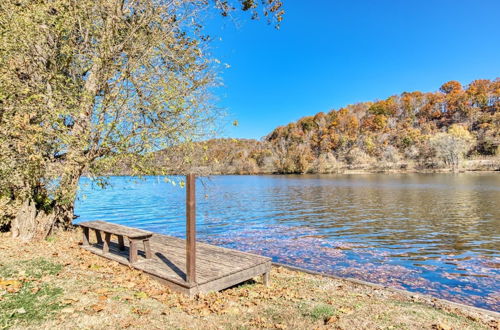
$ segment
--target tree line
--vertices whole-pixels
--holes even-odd
[[[445,82],[436,92],[405,92],[380,101],[358,103],[325,113],[321,112],[277,128],[261,140],[215,139],[199,143],[195,149],[208,150],[201,156],[192,156],[191,161],[208,173],[219,174],[296,173],[333,173],[347,170],[427,170],[444,169],[459,170],[463,160],[467,158],[493,158],[492,170],[498,167],[500,136],[500,79],[492,80],[482,79],[476,80],[465,86],[456,81]],[[168,162],[163,162],[163,157],[168,151],[161,151],[155,159],[168,168]]]

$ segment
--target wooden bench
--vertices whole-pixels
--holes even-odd
[[[103,254],[109,253],[109,250],[111,235],[114,235],[118,237],[118,242],[120,250],[125,250],[124,239],[125,236],[129,241],[129,263],[135,263],[138,259],[138,244],[142,241],[144,248],[146,259],[152,259],[152,254],[149,239],[152,237],[153,233],[148,231],[102,221],[89,221],[87,222],[82,222],[78,224],[83,230],[83,245],[86,246],[90,245],[89,238],[89,233],[90,229],[94,230],[98,244],[103,244],[102,251],[103,249]],[[104,242],[102,238],[101,232],[104,232]]]

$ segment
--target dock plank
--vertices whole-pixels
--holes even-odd
[[[91,252],[137,269],[149,275],[174,290],[191,296],[198,293],[221,290],[248,280],[256,276],[268,274],[271,267],[271,259],[266,257],[198,242],[196,246],[196,283],[187,283],[186,278],[186,240],[166,235],[154,234],[151,238],[152,259],[146,259],[144,250],[139,249],[138,262],[130,264],[128,259],[129,249],[129,243],[125,241],[124,248],[120,249],[120,243],[113,239],[108,244],[109,252],[105,253],[102,249],[104,242],[81,246]]]

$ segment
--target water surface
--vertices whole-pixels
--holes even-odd
[[[198,181],[197,202],[198,239],[205,242],[269,256],[275,261],[341,276],[352,277],[395,287],[429,294],[442,298],[499,311],[500,303],[500,175],[496,173],[471,174],[383,174],[276,176],[218,176]],[[180,237],[185,235],[185,190],[166,182],[160,177],[148,177],[143,180],[126,177],[112,177],[107,190],[97,189],[87,177],[81,180],[76,212],[82,221],[99,219]]]

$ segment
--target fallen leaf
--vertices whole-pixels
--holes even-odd
[[[109,289],[105,288],[99,288],[95,290],[95,293],[102,295],[109,293]]]
[[[333,316],[329,318],[328,318],[325,323],[326,324],[331,324],[335,323],[339,320],[339,316]]]
[[[127,328],[133,325],[133,321],[128,319],[126,320],[125,320],[120,323],[120,327],[123,328]]]
[[[0,289],[6,289],[8,290],[10,288],[18,288],[22,287],[22,283],[20,281],[14,280],[0,280]]]
[[[137,298],[145,299],[149,297],[148,296],[147,293],[140,291],[141,292],[137,292],[133,295]]]
[[[448,325],[444,323],[440,323],[438,324],[434,324],[432,325],[432,329],[439,330],[452,330],[451,326]]]
[[[132,309],[132,313],[139,315],[147,315],[151,313],[151,310],[147,309],[133,308]]]
[[[75,309],[73,308],[68,307],[64,308],[60,311],[63,313],[71,314],[75,312]]]
[[[92,310],[95,312],[99,312],[103,310],[104,308],[104,306],[100,304],[95,304],[91,306]]]
[[[72,304],[79,301],[78,299],[72,298],[66,298],[68,299],[64,299],[62,302],[63,304],[68,305]]]
[[[206,316],[210,315],[211,312],[210,311],[208,308],[204,308],[200,311],[200,315],[202,316]]]

